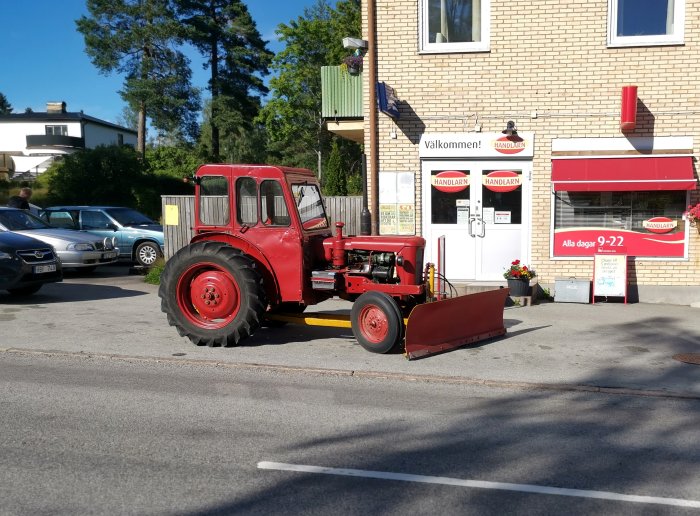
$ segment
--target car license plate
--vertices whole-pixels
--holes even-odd
[[[102,254],[102,259],[110,259],[116,257],[116,252],[107,252]]]
[[[42,265],[34,266],[34,273],[37,274],[43,273],[54,272],[56,271],[56,264],[49,264],[47,265]]]

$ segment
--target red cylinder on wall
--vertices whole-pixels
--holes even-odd
[[[637,86],[624,86],[622,90],[621,117],[620,127],[621,131],[633,131],[636,127],[637,99]]]

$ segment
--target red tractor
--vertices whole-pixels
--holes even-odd
[[[412,358],[442,351],[505,333],[503,311],[507,288],[432,302],[431,266],[423,263],[425,239],[414,236],[343,236],[343,222],[337,222],[334,235],[326,215],[318,181],[310,170],[274,166],[215,164],[201,166],[195,175],[195,235],[189,245],[181,249],[168,261],[162,274],[159,295],[170,325],[198,345],[232,346],[249,336],[268,319],[334,326],[350,326],[358,342],[369,351],[384,354],[403,341],[406,357]],[[335,296],[354,302],[349,319],[325,314],[303,315],[304,309]]]

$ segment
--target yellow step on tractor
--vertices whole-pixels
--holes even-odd
[[[318,181],[310,170],[261,165],[210,164],[201,166],[192,179],[195,185],[195,236],[166,263],[159,290],[162,309],[167,315],[169,324],[197,345],[233,346],[254,333],[267,320],[350,327],[359,344],[370,352],[386,353],[401,344],[408,359],[425,356],[504,334],[503,311],[508,290],[500,289],[436,301],[432,287],[432,265],[423,263],[425,239],[415,236],[345,236],[340,221],[333,232],[326,215]],[[305,308],[336,296],[353,302],[349,317],[318,313],[304,314]]]

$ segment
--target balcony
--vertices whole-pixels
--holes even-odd
[[[340,136],[360,143],[364,142],[363,129],[363,86],[362,73],[355,75],[350,74],[344,69],[339,66],[323,66],[321,70],[322,102],[322,116],[326,121],[328,130]]]
[[[84,138],[62,135],[26,135],[26,145],[27,149],[84,149],[85,145]]]

